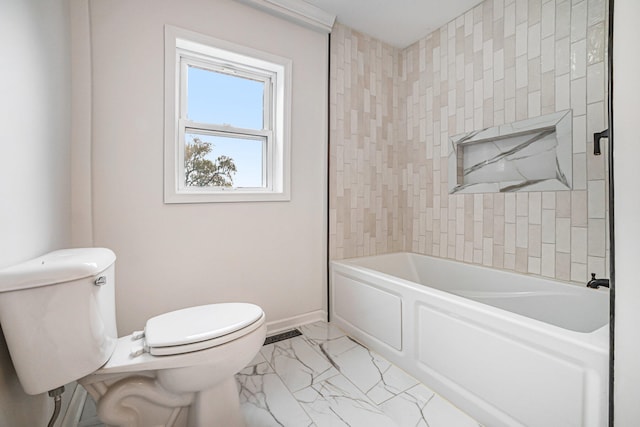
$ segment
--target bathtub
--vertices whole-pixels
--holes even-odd
[[[410,253],[398,253],[331,262],[331,321],[357,340],[387,358],[487,427],[602,427],[608,424],[608,348],[609,294],[607,290],[596,290],[537,277],[518,274]]]

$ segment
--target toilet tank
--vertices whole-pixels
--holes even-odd
[[[115,314],[115,282],[114,269],[115,255],[111,250],[103,248],[82,248],[55,251],[26,262],[0,270],[0,324],[18,377],[25,392],[29,394],[39,394],[79,379],[98,369],[109,359],[115,348],[117,337]]]

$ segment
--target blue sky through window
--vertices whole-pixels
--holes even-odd
[[[251,129],[263,129],[263,106],[264,86],[263,82],[189,66],[188,70],[187,109],[187,116],[189,120],[198,122],[221,125],[229,125],[240,128]],[[234,160],[237,170],[234,180],[234,187],[263,187],[262,159],[264,147],[262,140],[233,138],[208,135],[199,135],[200,140],[213,143],[213,150],[207,157],[213,161],[221,155],[229,156]],[[187,144],[192,139],[187,138]]]

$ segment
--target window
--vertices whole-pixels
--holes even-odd
[[[291,60],[177,28],[167,26],[165,32],[165,203],[183,203],[290,200],[289,117]]]

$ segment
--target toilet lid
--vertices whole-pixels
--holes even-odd
[[[163,314],[152,318],[147,321],[145,328],[145,343],[151,349],[156,348],[182,346],[216,339],[236,332],[254,323],[264,315],[262,309],[257,305],[246,303],[222,303],[192,307]],[[169,352],[173,354],[183,352],[177,348]],[[205,348],[209,346],[198,346]]]

